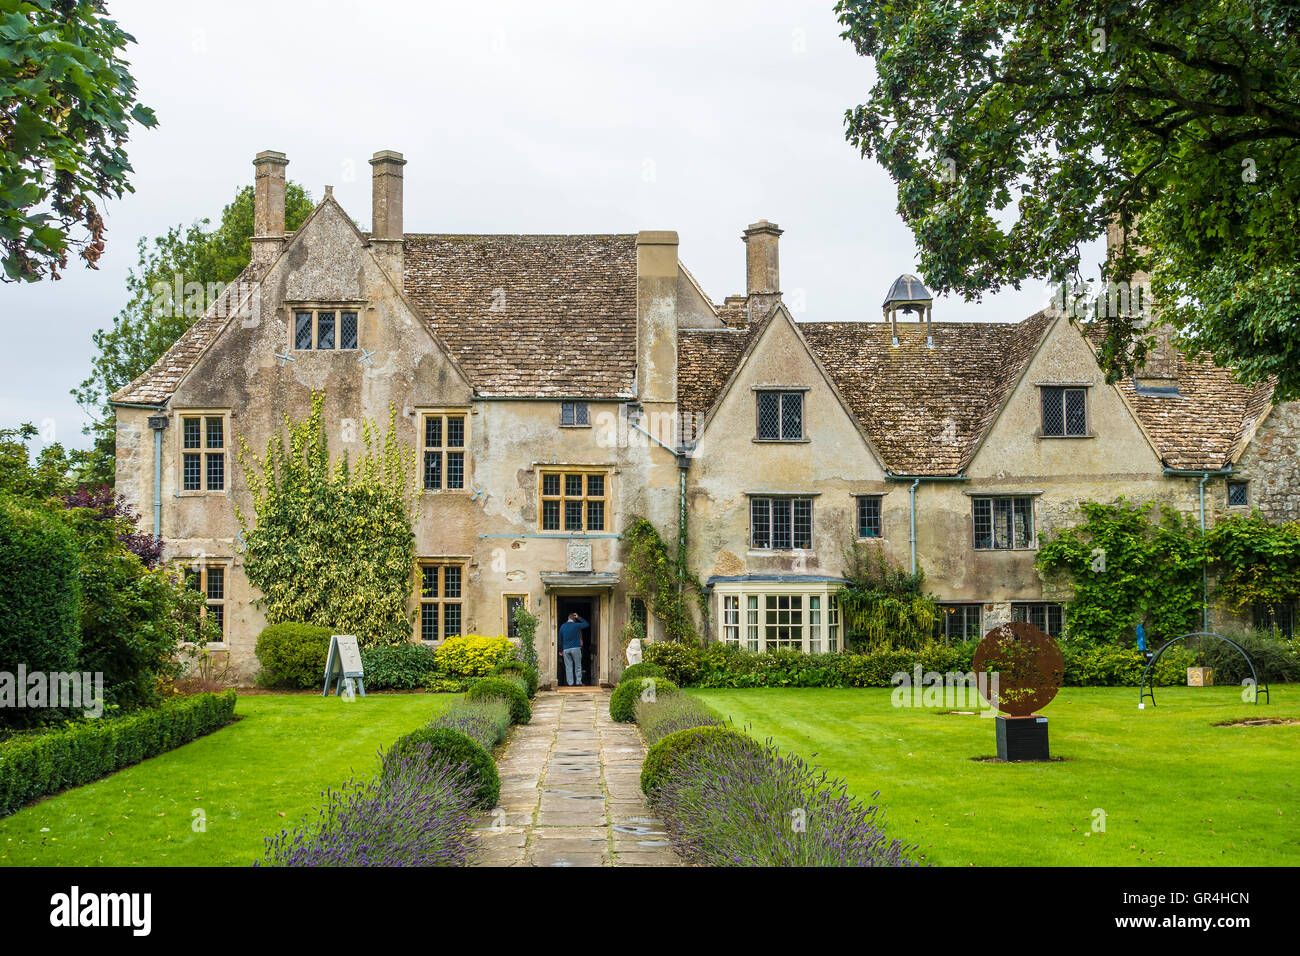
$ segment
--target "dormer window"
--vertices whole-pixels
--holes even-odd
[[[358,350],[359,333],[358,328],[358,312],[356,308],[300,308],[293,311],[293,349],[298,350]]]

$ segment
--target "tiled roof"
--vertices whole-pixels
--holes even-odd
[[[1143,394],[1130,378],[1119,382],[1119,388],[1134,409],[1167,467],[1186,470],[1219,469],[1229,464],[1254,420],[1263,414],[1272,398],[1272,385],[1249,387],[1235,381],[1230,371],[1207,361],[1196,361],[1180,355],[1178,359],[1178,395]]]
[[[406,235],[404,289],[469,376],[478,394],[517,397],[578,396],[592,398],[629,397],[635,393],[637,264],[635,235]]]
[[[1013,387],[1051,320],[1044,312],[1018,323],[933,323],[933,348],[927,348],[924,327],[918,324],[899,325],[899,346],[891,346],[891,326],[884,322],[802,323],[798,326],[891,470],[899,474],[950,475],[962,471]]]
[[[205,349],[215,338],[238,307],[237,295],[249,291],[249,284],[260,280],[262,267],[249,265],[235,280],[228,284],[209,309],[151,367],[129,384],[112,395],[109,400],[117,403],[155,405],[165,403]]]
[[[749,342],[753,330],[745,328],[721,329],[680,329],[678,337],[678,376],[677,395],[679,412],[691,414],[697,422],[711,409]]]

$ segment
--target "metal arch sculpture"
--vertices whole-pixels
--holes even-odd
[[[1251,670],[1252,680],[1256,692],[1254,702],[1258,706],[1260,691],[1269,700],[1269,691],[1267,682],[1260,682],[1252,660],[1243,648],[1234,641],[1222,635],[1212,632],[1191,632],[1171,639],[1163,644],[1149,660],[1143,673],[1140,688],[1139,708],[1143,707],[1146,696],[1150,696],[1153,707],[1155,705],[1154,686],[1151,681],[1155,666],[1165,651],[1175,643],[1194,637],[1211,637],[1216,638],[1230,645],[1239,652]]]

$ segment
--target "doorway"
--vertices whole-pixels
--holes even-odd
[[[599,598],[590,596],[556,598],[556,642],[557,686],[567,686],[559,628],[568,618],[571,613],[576,613],[590,625],[583,631],[582,660],[582,686],[596,686],[600,680],[597,669],[599,641],[598,628]]]

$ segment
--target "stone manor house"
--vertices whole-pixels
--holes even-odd
[[[403,157],[392,150],[374,154],[372,229],[362,233],[329,192],[295,233],[284,229],[285,155],[267,150],[255,158],[255,233],[250,266],[152,368],[116,394],[118,489],[193,576],[224,631],[224,648],[247,679],[257,668],[253,647],[264,622],[244,573],[236,506],[252,511],[235,454],[241,435],[259,453],[284,420],[306,416],[313,391],[324,390],[332,454],[360,449],[362,419],[384,423],[395,403],[401,437],[418,451],[423,492],[414,504],[418,573],[411,583],[412,639],[435,643],[457,633],[509,634],[512,607],[524,603],[542,618],[537,642],[545,685],[557,681],[557,626],[575,609],[590,621],[588,682],[613,682],[622,668],[621,631],[645,606],[630,595],[620,562],[620,531],[633,514],[649,517],[671,549],[684,532],[692,568],[708,591],[707,637],[752,649],[838,650],[845,642],[836,602],[845,546],[857,540],[877,542],[903,567],[921,566],[944,605],[943,631],[970,636],[1008,619],[1028,619],[1057,634],[1063,626],[1062,595],[1048,591],[1033,567],[1039,538],[1075,518],[1081,500],[1162,500],[1212,523],[1219,514],[1257,510],[1276,520],[1300,518],[1300,417],[1294,404],[1273,405],[1269,387],[1244,388],[1222,368],[1187,360],[1164,344],[1139,378],[1107,385],[1085,333],[1052,310],[1004,323],[937,322],[921,280],[905,275],[888,288],[883,313],[848,322],[800,322],[781,299],[778,226],[763,219],[744,229],[745,291],[715,303],[678,258],[678,235],[670,230],[600,235],[459,235],[407,232],[403,220]]]

